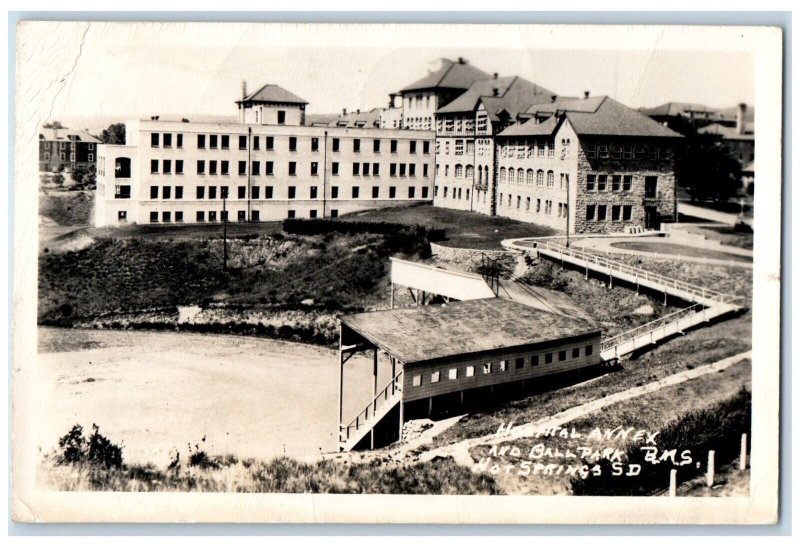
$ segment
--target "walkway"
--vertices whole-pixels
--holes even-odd
[[[516,426],[499,434],[492,434],[459,442],[424,452],[419,455],[419,462],[426,462],[438,457],[453,457],[458,464],[472,468],[476,464],[470,453],[471,449],[485,445],[489,446],[534,436],[537,431],[561,426],[612,405],[649,394],[699,377],[724,370],[746,359],[751,358],[751,350],[694,369],[680,372],[645,385],[632,388],[571,408],[551,416]]]
[[[692,217],[699,218],[730,225],[732,226],[739,222],[743,222],[753,227],[753,217],[745,217],[735,214],[727,213],[689,203],[679,201],[677,205],[678,213]]]

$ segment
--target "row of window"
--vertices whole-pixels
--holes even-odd
[[[49,152],[45,152],[43,155],[43,161],[48,161],[52,158]],[[72,152],[69,156],[69,161],[73,162],[76,161],[76,154]],[[90,162],[94,162],[94,154],[87,154],[87,159],[86,161]],[[60,161],[67,161],[67,157],[65,153],[60,153]]]
[[[664,147],[624,145],[587,145],[585,148],[588,160],[598,158],[602,159],[645,160],[656,160],[658,159],[669,160],[673,159],[673,152],[672,148]]]
[[[513,359],[513,369],[522,369],[527,365],[534,367],[544,364],[552,364],[556,358],[560,362],[567,361],[570,355],[572,359],[579,358],[581,354],[581,348],[577,347],[570,350],[563,350],[532,355],[528,358],[520,357]],[[480,369],[483,375],[495,373],[502,373],[511,370],[512,360],[501,360],[496,363],[491,361],[482,364]],[[476,376],[476,366],[468,365],[462,368],[450,368],[447,372],[447,380],[457,380],[462,377],[470,378]],[[443,379],[440,371],[433,371],[428,378],[428,383],[439,383]],[[412,387],[420,387],[423,383],[423,375],[412,375]],[[591,356],[593,352],[593,346],[587,344],[584,348],[584,356]]]
[[[230,149],[230,135],[197,134],[197,149]],[[173,134],[154,132],[150,134],[152,148],[172,148]],[[275,136],[264,136],[264,149],[270,151],[275,149]],[[238,150],[248,150],[248,135],[238,135]],[[298,136],[288,136],[288,151],[298,151]],[[320,137],[311,137],[309,143],[309,150],[315,152],[320,150]],[[352,138],[352,152],[361,152],[362,142],[371,139]],[[251,135],[251,150],[261,150],[261,136]],[[372,139],[372,152],[381,153],[383,139]],[[340,152],[341,139],[337,137],[331,139],[331,148],[333,152]],[[418,142],[414,140],[408,140],[408,152],[415,155],[418,150]],[[390,138],[389,151],[397,154],[399,146],[399,140]],[[175,148],[183,148],[183,134],[177,133],[175,137]],[[422,154],[430,154],[430,141],[422,141]]]
[[[149,214],[149,223],[180,223],[184,222],[184,211],[151,211]],[[195,222],[202,223],[224,222],[230,220],[229,211],[219,211],[211,210],[209,211],[196,211],[195,216]],[[236,211],[237,222],[247,222],[247,212],[243,210]],[[250,222],[260,222],[260,212],[254,209],[250,211]],[[123,222],[127,222],[127,211],[122,210],[118,212],[118,221]],[[309,210],[309,218],[318,218],[318,211],[315,209]],[[296,218],[296,210],[287,210],[287,218]],[[330,212],[330,218],[338,218],[338,210],[333,208]]]
[[[568,203],[557,202],[557,209],[553,208],[553,200],[543,200],[540,198],[536,198],[534,212],[538,214],[552,215],[556,214],[557,217],[566,218],[568,215]],[[507,194],[507,198],[504,202],[504,195],[500,192],[498,204],[501,206],[505,204],[507,208],[512,208],[514,202],[516,205],[516,209],[521,211],[522,205],[522,196],[517,195],[515,200],[511,194]],[[525,197],[525,210],[530,212],[533,201],[531,197]]]
[[[226,160],[196,160],[196,175],[230,175],[230,162]],[[355,162],[352,165],[352,175],[357,176],[380,176],[381,163]],[[414,178],[417,174],[417,164],[389,163],[389,175],[402,177],[409,176]],[[173,174],[173,160],[166,160],[151,159],[151,174]],[[264,161],[265,175],[270,176],[275,175],[275,161]],[[261,161],[252,161],[250,174],[254,176],[261,176]],[[184,160],[174,160],[174,174],[184,174]],[[319,176],[319,162],[309,162],[309,176]],[[287,172],[289,176],[297,176],[297,162],[288,162]],[[247,161],[238,161],[238,175],[243,176],[247,175]],[[331,162],[331,173],[334,177],[340,174],[340,162]],[[423,177],[429,177],[428,164],[423,164]]]
[[[72,143],[70,142],[59,142],[59,147],[53,146],[54,150],[57,148],[61,150],[65,150],[69,148]],[[44,141],[44,150],[50,150],[51,146],[51,141]],[[94,150],[94,143],[86,143],[87,150]],[[75,142],[76,146],[79,143]],[[57,143],[52,143],[55,144]]]
[[[498,182],[504,182],[521,184],[534,185],[541,187],[545,186],[545,176],[546,178],[546,186],[551,188],[554,187],[555,175],[554,171],[550,170],[546,172],[540,169],[536,171],[529,169],[526,171],[521,168],[515,170],[514,168],[500,168],[498,176]],[[559,179],[560,183],[559,188],[563,190],[569,183],[569,174],[563,173],[559,173]]]
[[[604,204],[590,204],[586,206],[586,221],[604,221],[609,220],[608,215],[608,210],[609,206]],[[610,221],[630,221],[632,218],[633,205],[610,205],[611,213]]]
[[[632,186],[633,176],[629,175],[586,174],[586,191],[606,191],[609,187],[609,179],[611,184],[610,189],[615,192],[618,191],[629,192]]]
[[[520,159],[524,158],[541,157],[555,158],[556,142],[543,140],[536,140],[521,143],[511,143],[505,144],[499,147],[499,154],[501,158],[516,158]],[[570,158],[571,143],[570,139],[566,138],[560,140],[559,153],[559,158],[563,160]]]
[[[179,200],[184,199],[184,186],[164,186],[150,185],[150,199]],[[203,200],[226,199],[230,198],[228,186],[220,186],[218,193],[218,186],[196,186],[194,199]],[[262,199],[260,186],[251,186],[249,198],[254,200],[274,198],[274,186],[265,186]],[[116,185],[115,190],[115,199],[131,199],[131,185]],[[310,186],[308,190],[308,199],[317,199],[321,198],[318,186]],[[247,186],[237,186],[236,198],[240,200],[247,199]],[[373,186],[371,190],[371,198],[379,199],[387,197],[381,195],[381,186]],[[298,199],[297,186],[287,186],[288,199]],[[394,199],[398,197],[397,186],[388,186],[388,199]],[[407,188],[407,199],[417,199],[417,188],[412,186]],[[360,195],[360,186],[351,186],[350,195],[352,199],[358,199]],[[340,199],[339,186],[331,186],[331,199]],[[429,191],[427,186],[422,186],[420,199],[427,199]]]

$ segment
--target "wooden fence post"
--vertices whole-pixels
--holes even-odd
[[[715,467],[715,451],[711,449],[708,453],[707,467],[706,478],[706,483],[707,487],[711,488],[714,483]]]
[[[675,497],[677,488],[677,469],[672,469],[670,472],[669,495],[669,497]]]
[[[743,433],[741,439],[741,443],[739,463],[739,468],[742,472],[747,468],[747,433]]]

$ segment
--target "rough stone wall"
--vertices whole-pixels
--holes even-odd
[[[469,249],[463,248],[446,247],[435,243],[431,243],[431,248],[434,260],[455,269],[467,272],[477,273],[480,267],[482,260],[482,256],[485,255],[493,259],[498,259],[501,267],[507,271],[513,271],[517,263],[518,253],[510,251]]]

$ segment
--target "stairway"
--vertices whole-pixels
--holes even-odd
[[[348,425],[340,424],[339,429],[339,451],[350,451],[373,430],[389,412],[393,410],[402,400],[403,371],[401,371],[380,391]]]

